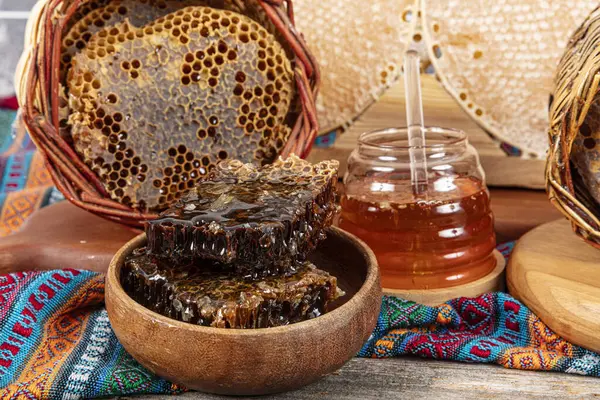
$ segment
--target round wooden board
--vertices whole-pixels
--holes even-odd
[[[494,253],[497,261],[495,269],[491,273],[484,277],[473,282],[458,286],[440,289],[418,290],[405,290],[382,288],[383,294],[394,296],[426,305],[435,306],[458,297],[475,297],[488,292],[504,290],[504,273],[506,265],[505,258],[499,251],[495,250]]]
[[[548,325],[555,332],[573,343],[597,352],[600,351],[600,250],[594,248],[575,236],[568,220],[559,220],[539,226],[522,237],[517,244],[511,256],[507,271],[507,283],[510,293],[526,305]]]

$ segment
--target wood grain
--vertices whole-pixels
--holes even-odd
[[[529,371],[509,370],[495,365],[475,364],[426,360],[404,357],[392,359],[380,360],[354,358],[338,372],[302,389],[281,395],[261,397],[261,400],[277,400],[281,399],[300,400],[343,400],[440,399],[448,400],[461,399],[543,399],[552,400],[593,398],[600,395],[600,380],[596,378],[557,373]],[[225,397],[192,392],[181,395],[177,399],[211,400],[226,399]],[[118,397],[119,399],[144,400],[172,400],[172,396],[159,396]],[[240,396],[236,399],[249,399]]]
[[[523,236],[514,249],[507,270],[507,281],[510,293],[524,303],[554,331],[571,342],[600,353],[600,251],[587,244],[573,233],[570,224],[565,220],[558,220],[541,226]]]
[[[461,129],[467,133],[470,141],[478,151],[484,168],[489,186],[516,187],[533,188],[540,189],[544,188],[544,173],[545,161],[538,159],[525,159],[517,157],[509,157],[500,149],[498,144],[464,112],[452,97],[448,94],[437,80],[432,75],[422,75],[422,92],[426,125]],[[351,151],[356,147],[358,136],[362,133],[367,131],[405,125],[405,109],[403,83],[401,79],[400,82],[391,88],[350,127],[348,131],[339,136],[332,148],[314,148],[308,158],[312,163],[333,158],[340,161],[342,175],[346,168],[346,161]]]

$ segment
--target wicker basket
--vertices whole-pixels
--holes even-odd
[[[588,118],[597,119],[600,115],[595,115],[598,111],[591,107],[597,99],[600,80],[600,8],[596,8],[571,37],[567,49],[560,62],[555,79],[555,87],[550,106],[550,128],[549,132],[550,146],[546,168],[546,181],[548,194],[551,201],[571,222],[575,233],[594,246],[600,248],[600,209],[589,190],[580,178],[573,165],[572,150],[574,142],[580,133],[580,129]]]
[[[26,31],[25,49],[16,72],[15,83],[20,104],[23,109],[24,120],[35,143],[44,156],[47,167],[57,187],[73,204],[104,217],[129,225],[139,226],[145,221],[156,217],[155,213],[138,211],[112,200],[96,174],[82,161],[74,150],[59,134],[59,84],[60,50],[65,27],[85,0],[42,0],[34,6]],[[251,3],[263,12],[277,32],[273,32],[284,40],[295,56],[293,62],[296,90],[301,106],[301,111],[292,127],[291,134],[281,153],[282,157],[294,153],[303,158],[308,155],[318,130],[315,102],[319,81],[319,71],[315,60],[306,46],[303,38],[294,27],[294,14],[291,0],[231,0],[240,5]]]

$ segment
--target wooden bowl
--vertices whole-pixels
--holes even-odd
[[[225,329],[199,326],[174,320],[151,311],[132,300],[122,288],[119,277],[124,258],[137,248],[146,244],[145,234],[136,237],[119,250],[111,262],[106,280],[106,305],[111,324],[118,338],[127,351],[139,362],[157,375],[195,390],[227,395],[255,395],[275,393],[295,389],[308,384],[338,369],[358,352],[375,327],[381,304],[381,291],[379,273],[375,256],[364,243],[352,235],[337,228],[330,228],[327,238],[311,256],[311,261],[318,267],[335,275],[346,295],[335,303],[329,313],[311,320],[286,326],[251,330]]]

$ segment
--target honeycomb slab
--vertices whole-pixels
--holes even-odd
[[[239,267],[257,271],[289,265],[298,259],[302,260],[325,236],[325,229],[330,226],[337,208],[335,203],[338,161],[326,161],[313,165],[294,156],[284,160],[280,159],[270,165],[261,168],[235,160],[220,163],[211,178],[189,192],[157,219],[149,222],[146,229],[149,250],[154,254],[169,254],[181,257],[192,257],[213,259],[223,263],[234,263]]]
[[[121,281],[127,293],[140,304],[167,317],[199,325],[223,328],[264,328],[285,325],[316,317],[326,312],[329,303],[344,293],[338,289],[336,278],[306,262],[299,265],[296,273],[287,276],[271,277],[259,281],[245,280],[228,269],[220,269],[210,262],[188,263],[166,257],[159,257],[148,254],[144,248],[136,250],[126,261],[121,274]]]

